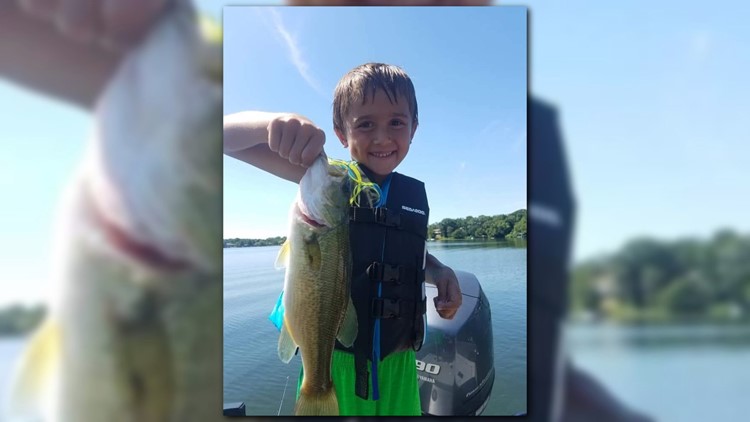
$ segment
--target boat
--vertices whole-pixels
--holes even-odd
[[[462,304],[454,318],[449,320],[441,318],[435,309],[433,300],[437,295],[436,287],[427,283],[425,290],[427,301],[427,332],[423,346],[416,354],[422,414],[434,416],[454,416],[481,415],[489,402],[495,378],[493,336],[490,305],[477,278],[473,273],[455,270],[462,293]]]

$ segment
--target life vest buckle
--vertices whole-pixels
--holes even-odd
[[[398,285],[403,282],[401,275],[402,273],[402,267],[398,265],[392,265],[379,262],[373,262],[367,269],[366,271],[371,281],[394,282]]]
[[[375,298],[372,302],[372,316],[376,318],[384,318],[386,319],[399,317],[401,314],[401,308],[402,302],[400,299],[380,298]]]
[[[377,223],[387,226],[392,227],[400,227],[400,214],[389,212],[387,208],[383,207],[375,208],[375,219]]]

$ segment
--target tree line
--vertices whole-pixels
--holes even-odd
[[[46,308],[42,304],[33,306],[12,305],[6,308],[0,310],[0,336],[16,336],[26,334],[39,325],[46,313]]]
[[[722,230],[706,240],[691,238],[669,241],[646,238],[634,239],[625,244],[619,251],[587,260],[572,267],[569,300],[572,316],[587,315],[596,319],[630,322],[711,321],[750,321],[750,235],[742,235],[730,230]],[[45,315],[44,305],[30,306],[13,305],[0,310],[0,336],[25,334],[38,325]],[[469,223],[485,222],[495,218],[482,216],[475,218],[447,219],[430,226],[441,235],[455,234],[459,229],[468,230]],[[518,211],[505,218],[515,215],[516,221],[509,233],[525,234],[526,213]],[[241,239],[225,239],[225,247],[236,247]],[[285,240],[282,236],[263,240],[280,245]],[[473,234],[475,238],[487,233],[475,230]],[[488,232],[496,238],[498,232]]]
[[[279,236],[263,239],[239,239],[241,238],[225,239],[223,241],[223,247],[226,248],[240,247],[263,246],[269,246],[282,245],[287,238],[284,236]]]
[[[570,296],[572,311],[577,315],[587,315],[599,319],[654,322],[679,320],[724,321],[750,320],[750,236],[738,234],[730,230],[721,230],[707,240],[689,238],[672,241],[661,241],[648,238],[639,238],[626,243],[617,253],[588,260],[576,266],[572,274]]]
[[[524,208],[507,215],[486,216],[482,215],[475,217],[471,216],[464,218],[447,218],[428,226],[428,238],[434,239],[527,239],[527,213]],[[223,248],[281,245],[286,239],[285,235],[263,239],[245,239],[239,238],[223,239]]]
[[[469,216],[465,218],[446,218],[441,221],[428,226],[428,237],[432,239],[520,239],[527,239],[527,211],[523,208],[510,214],[504,215],[487,216],[481,215],[477,217]]]

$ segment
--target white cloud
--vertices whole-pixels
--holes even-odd
[[[693,34],[690,44],[690,52],[692,56],[696,59],[701,60],[706,59],[710,51],[712,42],[710,34],[706,31],[700,31]]]
[[[302,52],[296,39],[285,25],[280,15],[277,10],[270,8],[269,10],[275,31],[280,37],[284,44],[288,49],[291,61],[301,76],[313,90],[327,98],[328,94],[322,88],[320,84],[312,75],[309,64],[305,60]]]
[[[507,132],[507,128],[504,124],[503,125],[504,121],[500,119],[495,119],[483,128],[478,135],[477,138],[481,140],[487,139],[489,137],[495,138],[498,133],[502,133]]]

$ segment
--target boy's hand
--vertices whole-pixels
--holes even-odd
[[[304,116],[293,114],[285,114],[271,120],[268,126],[268,142],[269,148],[291,163],[305,167],[309,167],[322,152],[325,141],[325,132]]]
[[[435,308],[440,316],[445,319],[453,319],[462,303],[462,295],[458,281],[454,271],[449,267],[442,264],[433,256],[428,253],[425,271],[426,281],[436,286],[439,294],[434,299]]]
[[[438,270],[439,274],[436,275],[435,282],[439,294],[434,299],[435,306],[438,313],[443,319],[453,319],[462,303],[462,296],[457,279],[453,270],[448,267],[444,267],[444,269]]]
[[[151,26],[158,16],[172,0],[102,0],[98,1],[86,0],[17,0],[22,10],[32,16],[53,23],[63,35],[74,41],[85,43],[101,42],[104,46],[117,49],[129,47],[138,42]]]
[[[35,91],[89,110],[94,107],[99,96],[127,51],[146,35],[158,18],[176,0],[0,0],[0,77]]]

